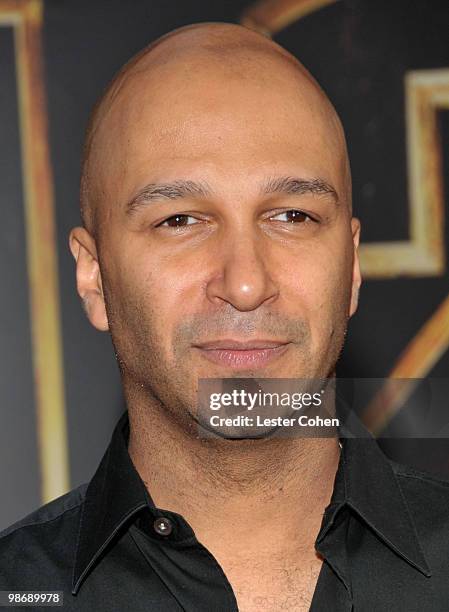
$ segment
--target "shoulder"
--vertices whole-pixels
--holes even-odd
[[[449,540],[449,481],[429,473],[417,470],[409,466],[391,462],[404,498],[417,527],[422,533],[438,533]]]
[[[58,573],[72,564],[78,535],[81,512],[88,484],[85,483],[37,509],[0,532],[0,587],[14,587],[24,589],[26,584],[36,584],[36,575],[58,578]]]
[[[66,513],[78,508],[83,504],[88,483],[84,483],[78,487],[55,499],[40,507],[0,532],[0,546],[3,540],[9,536],[17,532],[23,533],[27,527],[44,526],[63,517]]]
[[[389,460],[390,463],[402,488],[406,490],[424,491],[428,493],[429,489],[433,489],[443,496],[449,496],[449,479],[442,478],[428,472],[418,470],[410,466]]]

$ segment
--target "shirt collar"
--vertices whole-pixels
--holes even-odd
[[[81,514],[77,547],[72,580],[72,593],[76,595],[81,583],[105,548],[114,537],[123,525],[145,507],[155,507],[143,482],[133,464],[129,455],[127,447],[129,436],[129,427],[128,412],[124,411],[115,428],[109,445],[93,477],[88,486]]]
[[[346,423],[340,431],[345,434],[341,437],[342,450],[331,501],[324,514],[321,528],[316,541],[317,550],[324,552],[326,539],[338,521],[337,515],[343,507],[350,508],[368,524],[384,542],[407,562],[427,576],[431,575],[417,536],[416,530],[391,464],[379,447],[375,440],[352,413],[346,413]],[[128,452],[129,427],[128,412],[125,411],[116,425],[109,446],[88,486],[81,514],[72,583],[72,593],[76,594],[83,580],[108,544],[123,526],[145,508],[158,512],[145,486],[134,466]]]
[[[382,541],[394,551],[405,561],[427,576],[431,576],[429,566],[422,550],[414,523],[391,462],[382,451],[374,437],[364,426],[342,397],[337,395],[337,413],[341,420],[340,433],[341,454],[331,501],[324,514],[321,528],[316,541],[316,547],[318,551],[326,549],[324,542],[327,536],[338,521],[337,516],[343,508],[350,509],[375,531]]]

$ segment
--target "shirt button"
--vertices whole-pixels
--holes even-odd
[[[167,536],[171,533],[173,528],[172,523],[168,518],[164,517],[160,517],[155,520],[153,524],[155,531],[160,535]]]

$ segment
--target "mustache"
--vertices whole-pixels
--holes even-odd
[[[243,340],[249,340],[255,337],[277,339],[298,343],[303,343],[310,338],[310,328],[306,320],[289,317],[283,314],[271,311],[259,311],[240,312],[232,308],[208,314],[202,313],[196,313],[183,320],[177,327],[175,331],[175,342],[182,345],[191,344],[219,338],[239,337]]]

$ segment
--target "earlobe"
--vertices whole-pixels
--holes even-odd
[[[351,317],[354,315],[358,307],[359,293],[359,287],[353,287],[351,298],[350,312],[349,315]]]
[[[97,329],[101,331],[107,331],[109,327],[102,286],[101,274],[97,256],[97,251],[94,239],[84,227],[76,227],[71,230],[69,237],[69,246],[76,263],[76,274],[77,290],[82,302],[83,308],[91,324]]]

